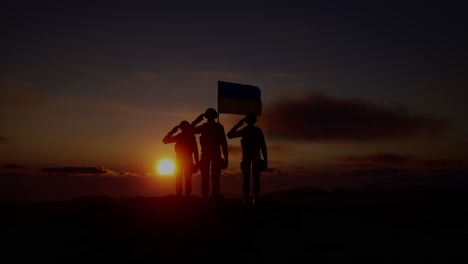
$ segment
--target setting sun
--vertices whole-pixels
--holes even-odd
[[[175,163],[173,160],[169,159],[162,159],[157,165],[157,172],[161,175],[170,175],[174,174],[175,168]]]

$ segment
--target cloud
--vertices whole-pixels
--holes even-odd
[[[54,173],[61,173],[80,174],[102,174],[107,172],[107,170],[103,168],[99,167],[52,167],[48,168],[45,168],[41,169],[41,172]]]
[[[468,183],[466,175],[468,175],[468,170],[464,169],[441,169],[437,170],[431,170],[428,175],[438,176],[440,177],[447,182],[451,182],[453,184],[457,184],[457,180],[464,180],[462,181],[466,184],[463,185],[468,185]],[[458,179],[454,178],[457,177]]]
[[[462,159],[428,159],[419,157],[412,155],[404,155],[392,153],[381,152],[368,155],[361,156],[355,155],[348,155],[345,159],[353,165],[357,167],[367,167],[392,166],[396,166],[409,167],[417,169],[446,168],[460,168],[464,167],[468,163]]]
[[[263,119],[265,132],[273,136],[295,140],[346,141],[375,141],[399,139],[407,139],[413,137],[440,133],[448,127],[448,121],[423,114],[410,114],[405,107],[396,107],[384,106],[368,101],[350,98],[346,99],[337,98],[324,94],[314,93],[306,96],[301,99],[286,99],[275,101],[265,106]]]
[[[120,116],[142,116],[150,110],[140,106],[139,106],[128,103],[110,99],[106,98],[102,98],[93,102],[95,110],[107,114],[112,114]]]
[[[86,177],[76,174],[45,173],[39,176],[34,173],[5,173],[0,175],[0,185],[3,189],[0,193],[0,201],[5,201],[26,202],[70,200],[82,196],[99,196],[103,195],[118,198],[141,196],[157,196],[164,195],[173,191],[173,182],[167,179],[152,177],[140,177],[132,176],[110,177],[106,174],[94,174],[90,177]],[[198,182],[193,181],[194,187],[194,192],[199,190],[200,188],[195,189]]]
[[[336,182],[341,183],[344,187],[351,188],[363,188],[370,185],[376,185],[381,187],[393,189],[394,188],[405,188],[409,186],[420,184],[430,184],[434,180],[428,177],[421,177],[417,171],[408,170],[391,167],[378,167],[380,168],[367,169],[361,170],[363,169],[352,170],[341,174],[341,176],[336,179]]]
[[[9,141],[9,138],[2,136],[0,136],[0,143],[5,143]]]
[[[135,78],[138,80],[148,82],[157,82],[163,80],[163,76],[159,72],[145,71],[141,71],[143,72],[138,72],[134,73]]]
[[[325,73],[319,72],[298,72],[300,73],[294,72],[269,72],[264,75],[270,78],[289,79],[302,79],[313,78],[326,77],[331,75]]]
[[[22,165],[16,164],[7,164],[3,166],[2,167],[2,168],[9,169],[14,169],[16,170],[21,169],[25,169],[26,167]]]
[[[395,164],[403,164],[407,163],[412,159],[415,157],[408,155],[403,155],[391,153],[387,153],[381,152],[383,153],[377,153],[365,156],[348,155],[347,159],[352,162],[363,163],[374,163]]]
[[[379,176],[389,176],[405,174],[409,172],[408,170],[404,170],[396,168],[388,167],[384,168],[378,168],[366,170],[353,170],[347,173],[344,174],[349,175],[360,175]]]
[[[421,167],[430,167],[447,168],[462,167],[468,163],[464,160],[460,159],[423,159],[421,160],[416,160],[415,163],[419,165]]]
[[[270,153],[284,154],[291,153],[292,149],[293,148],[280,144],[268,145],[268,142],[267,144],[267,152]],[[238,156],[242,155],[242,149],[240,145],[228,145],[229,153],[231,155],[236,155],[234,156],[240,155]]]
[[[196,79],[202,79],[211,80],[216,79],[220,80],[229,79],[229,80],[233,79],[237,80],[243,78],[241,77],[245,77],[243,73],[238,72],[224,71],[194,71],[190,73],[189,72],[189,76]]]
[[[50,95],[44,92],[37,89],[36,84],[30,82],[11,80],[0,79],[0,104],[3,106],[28,107],[33,106],[43,105],[50,101]]]

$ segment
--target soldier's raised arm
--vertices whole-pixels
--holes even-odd
[[[243,136],[237,130],[244,124],[245,120],[246,119],[242,119],[236,124],[235,124],[227,134],[227,137],[230,139]]]
[[[174,136],[173,135],[178,131],[179,127],[180,126],[176,126],[163,138],[163,142],[164,144],[175,143],[176,141],[176,137]]]
[[[200,134],[201,132],[200,128],[201,126],[196,127],[198,126],[197,125],[202,121],[203,121],[205,114],[204,113],[200,114],[193,122],[192,120],[191,126],[193,129],[193,133],[196,134]]]

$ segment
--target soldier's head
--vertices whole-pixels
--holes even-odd
[[[213,120],[217,118],[218,116],[218,115],[217,111],[213,108],[208,108],[205,112],[204,117],[205,115],[205,118],[209,120]]]
[[[247,124],[252,125],[256,123],[257,119],[255,115],[250,113],[245,116],[245,121]]]
[[[188,121],[184,120],[179,124],[179,128],[183,131],[184,131],[190,128],[190,123]]]

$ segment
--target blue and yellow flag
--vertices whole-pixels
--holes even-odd
[[[260,116],[262,111],[261,94],[261,90],[256,86],[233,83],[221,81],[218,81],[218,112],[223,113],[245,115],[249,113],[255,114],[256,116]]]

